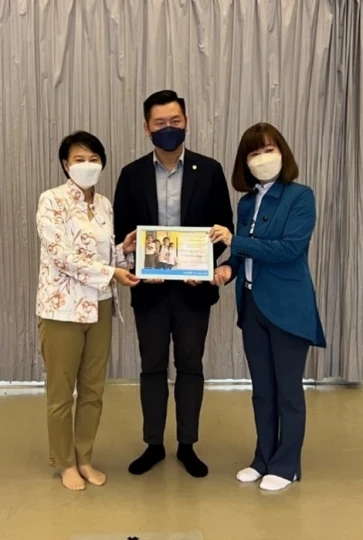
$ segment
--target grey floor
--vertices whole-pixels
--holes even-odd
[[[204,540],[361,540],[363,536],[363,389],[345,388],[307,389],[308,411],[308,428],[304,456],[303,481],[278,494],[263,493],[254,485],[244,486],[235,481],[235,473],[250,462],[254,444],[254,429],[250,401],[251,391],[210,389],[206,391],[198,451],[210,467],[210,475],[205,479],[191,479],[175,460],[175,427],[173,405],[171,400],[166,441],[169,455],[166,461],[146,476],[135,478],[126,473],[128,464],[143,448],[140,438],[141,421],[137,387],[111,385],[106,388],[104,413],[95,452],[95,463],[107,472],[109,480],[104,488],[89,488],[83,493],[72,493],[62,488],[59,479],[47,465],[45,397],[42,392],[38,395],[2,393],[0,401],[0,540],[69,540],[76,535],[92,539],[92,535],[126,533],[142,538],[144,533],[200,532]]]

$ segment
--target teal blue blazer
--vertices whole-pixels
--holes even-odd
[[[236,278],[236,291],[239,326],[243,305],[245,273],[245,258],[253,258],[253,283],[252,294],[258,308],[273,324],[285,331],[308,340],[313,346],[326,347],[326,342],[317,306],[315,292],[309,268],[308,258],[309,246],[316,220],[315,196],[309,187],[296,183],[284,185],[277,180],[262,199],[254,230],[253,237],[249,237],[255,206],[256,192],[242,196],[238,206],[238,216],[237,233],[233,238],[231,245],[231,257],[224,263],[232,267],[232,279]]]

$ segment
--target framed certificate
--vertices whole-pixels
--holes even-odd
[[[136,276],[141,279],[185,280],[208,281],[213,280],[214,270],[213,245],[209,237],[210,228],[190,227],[173,227],[137,226],[136,263]]]

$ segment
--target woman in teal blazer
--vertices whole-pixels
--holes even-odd
[[[238,325],[242,330],[245,352],[253,384],[253,403],[257,433],[257,446],[251,466],[238,472],[237,479],[242,482],[253,482],[262,478],[260,488],[271,491],[280,491],[301,477],[301,454],[305,432],[306,412],[302,379],[310,346],[325,347],[326,343],[316,303],[316,299],[308,262],[309,245],[316,221],[315,198],[311,188],[294,182],[298,175],[298,168],[289,146],[279,131],[271,125],[260,123],[249,128],[242,137],[236,158],[232,180],[233,187],[238,191],[246,193],[239,202],[237,233],[234,237],[226,228],[216,225],[211,232],[213,242],[223,241],[231,250],[231,257],[215,270],[215,285],[222,285],[236,278],[236,290],[238,314]]]

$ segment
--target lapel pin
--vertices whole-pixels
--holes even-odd
[[[193,165],[192,168],[193,170],[197,170],[197,165]]]

